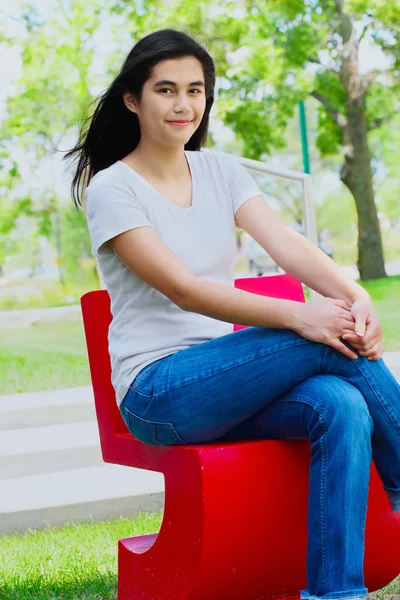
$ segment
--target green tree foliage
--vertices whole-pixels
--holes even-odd
[[[95,271],[94,261],[91,257],[91,242],[87,230],[85,215],[82,211],[77,211],[72,205],[63,207],[60,212],[60,232],[62,255],[62,264],[66,279],[71,279],[76,276],[78,271],[87,268]]]
[[[395,101],[399,91],[400,31],[396,24],[400,18],[400,6],[397,0],[385,2],[356,2],[341,0],[315,0],[292,2],[275,0],[261,3],[245,2],[246,21],[236,46],[240,58],[234,66],[225,72],[234,86],[222,91],[219,102],[223,119],[243,141],[245,154],[253,158],[265,158],[272,148],[282,148],[283,131],[299,100],[311,95],[320,103],[319,112],[317,145],[322,155],[340,156],[342,160],[341,178],[354,197],[358,220],[358,266],[363,279],[385,276],[382,246],[374,194],[370,133],[392,119],[395,114]],[[364,41],[379,48],[392,59],[392,66],[362,73],[359,61],[360,44]],[[226,24],[239,17],[225,11],[215,25],[221,33]],[[248,53],[240,53],[240,48],[246,48]]]
[[[400,115],[398,114],[388,123],[383,123],[380,128],[372,132],[371,137],[371,143],[373,154],[375,158],[374,169],[376,173],[376,192],[378,208],[387,215],[391,222],[392,226],[400,226],[400,200],[399,196],[400,184],[400,174],[399,170],[400,158]]]
[[[0,192],[0,213],[1,217],[0,244],[0,260],[5,251],[6,235],[17,223],[18,215],[24,214],[36,220],[37,226],[36,235],[43,235],[50,239],[55,232],[55,244],[61,253],[60,222],[59,215],[64,200],[69,203],[69,199],[60,199],[51,177],[43,183],[39,201],[26,194],[20,199],[16,193],[10,198],[12,190],[17,192],[21,177],[14,155],[15,149],[27,151],[32,159],[31,170],[34,175],[45,163],[48,167],[48,173],[52,173],[55,158],[70,146],[71,135],[77,136],[78,126],[88,115],[88,108],[93,99],[90,87],[93,82],[91,67],[94,60],[95,48],[92,37],[100,25],[101,5],[95,0],[89,2],[75,0],[70,6],[59,0],[45,19],[36,7],[27,3],[19,21],[25,26],[25,33],[18,38],[8,39],[8,43],[20,45],[22,66],[20,77],[14,82],[16,90],[7,100],[8,117],[0,124],[3,143],[1,159],[1,176],[4,182]],[[60,272],[60,281],[63,282],[63,264],[70,264],[70,258],[59,256]],[[80,230],[85,239],[82,243],[87,244],[88,233]]]
[[[246,157],[263,160],[275,149],[284,148],[286,127],[299,101],[311,96],[319,102],[317,145],[322,155],[339,157],[342,162],[341,178],[354,199],[358,220],[358,265],[362,279],[385,276],[382,245],[374,194],[373,163],[370,146],[370,134],[395,116],[395,98],[399,93],[400,53],[400,5],[397,0],[303,0],[266,0],[262,2],[221,0],[218,5],[206,0],[194,6],[186,0],[164,3],[157,1],[143,3],[144,11],[138,20],[138,7],[122,0],[117,3],[118,12],[127,14],[133,35],[142,35],[160,27],[182,27],[201,38],[217,61],[217,74],[223,82],[218,88],[216,108],[224,123],[234,131]],[[392,62],[382,69],[372,66],[368,72],[362,72],[360,65],[360,45],[366,43],[381,50]]]
[[[68,11],[65,3],[59,0],[48,20],[43,21],[36,9],[31,6],[25,15],[26,27],[26,35],[22,38],[13,41],[21,46],[22,69],[20,78],[16,82],[16,93],[9,97],[7,106],[9,117],[3,122],[1,131],[3,139],[10,140],[19,146],[34,149],[38,161],[57,150],[73,126],[86,115],[87,108],[92,99],[89,88],[90,80],[89,70],[94,57],[94,52],[90,42],[94,32],[99,25],[99,7],[94,0],[88,3],[82,0],[75,0]]]
[[[217,85],[214,111],[234,133],[243,155],[265,161],[274,150],[284,148],[288,124],[295,114],[299,100],[313,98],[318,104],[317,134],[316,143],[322,156],[342,161],[341,178],[351,193],[358,218],[358,265],[363,279],[385,275],[382,248],[374,194],[375,163],[384,160],[382,151],[373,141],[389,135],[386,128],[395,114],[395,99],[399,91],[400,51],[400,6],[397,0],[276,0],[257,2],[253,0],[222,0],[217,4],[209,0],[143,0],[139,3],[117,0],[102,6],[98,0],[75,0],[72,4],[58,0],[46,20],[30,4],[23,15],[27,35],[21,40],[23,69],[17,84],[17,92],[8,102],[9,117],[3,124],[3,136],[8,142],[34,150],[38,164],[61,146],[68,135],[76,139],[78,123],[87,116],[90,104],[95,96],[93,84],[98,88],[115,76],[123,58],[135,40],[157,29],[171,27],[186,31],[195,36],[210,50],[217,66]],[[116,43],[109,56],[101,58],[104,67],[102,76],[93,77],[92,68],[97,59],[95,35],[105,25]],[[391,65],[362,72],[359,61],[361,43],[378,47],[391,61]],[[389,180],[379,191],[380,202],[385,189],[388,199],[392,194]]]

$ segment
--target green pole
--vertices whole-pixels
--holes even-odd
[[[304,102],[300,100],[299,105],[300,131],[301,135],[302,151],[304,172],[307,174],[310,174],[310,165],[308,148],[307,131],[306,120],[306,116]]]

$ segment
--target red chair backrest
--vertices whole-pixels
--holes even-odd
[[[282,275],[241,278],[235,280],[235,287],[249,292],[274,298],[279,298],[301,302],[305,302],[305,298],[302,283],[287,273]],[[235,324],[233,328],[234,331],[246,328],[248,326]]]
[[[107,290],[96,290],[84,294],[81,299],[81,304],[90,368],[98,424],[102,448],[104,449],[106,442],[116,435],[128,432],[120,414],[116,401],[115,392],[111,382],[111,367],[108,346],[108,329],[112,319],[110,308],[110,299]],[[305,302],[302,284],[289,274],[281,275],[235,279],[235,287],[250,292],[271,297],[294,300],[301,302]],[[233,325],[233,331],[245,328],[245,325]]]

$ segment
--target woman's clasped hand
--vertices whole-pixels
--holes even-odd
[[[367,295],[357,298],[351,305],[344,300],[327,297],[320,300],[299,305],[294,330],[307,339],[330,345],[350,358],[357,359],[358,355],[368,357],[369,360],[379,360],[383,354],[382,329],[373,307],[371,298]],[[342,340],[346,341],[358,354],[353,351]]]
[[[383,341],[383,334],[381,325],[373,307],[371,299],[369,297],[365,298],[361,298],[355,301],[350,308],[350,312],[355,322],[355,332],[341,336],[356,349],[360,356],[366,356],[370,360],[379,360],[384,352]]]

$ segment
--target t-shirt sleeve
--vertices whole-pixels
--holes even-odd
[[[116,180],[100,175],[88,185],[85,192],[86,200],[86,215],[88,227],[92,242],[92,251],[94,255],[112,253],[112,249],[105,243],[117,235],[129,230],[145,226],[152,226],[147,217],[143,207],[139,199],[129,187],[122,181]]]
[[[242,165],[237,158],[230,156],[229,159],[230,167],[229,172],[230,170],[229,184],[234,214],[235,215],[237,211],[244,202],[257,195],[263,196],[263,194],[259,187],[247,169],[247,168]]]

